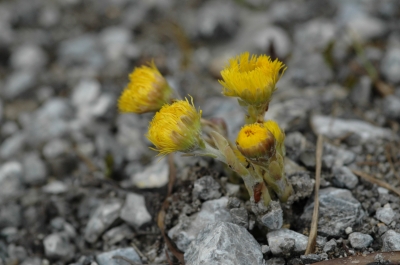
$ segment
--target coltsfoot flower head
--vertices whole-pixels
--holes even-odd
[[[148,132],[146,136],[156,147],[154,150],[160,152],[160,155],[165,155],[176,151],[187,152],[191,152],[204,145],[204,143],[201,138],[201,110],[196,111],[192,100],[190,104],[187,99],[176,101],[171,104],[167,104],[162,107],[160,111],[156,113],[150,124]]]
[[[284,145],[285,135],[284,133],[276,122],[272,120],[267,120],[269,121],[264,122],[264,127],[268,129],[274,136],[275,140],[276,138],[277,146],[277,150],[282,153],[281,154],[283,157],[285,154],[285,147]]]
[[[239,131],[236,141],[236,144],[238,149],[245,157],[250,158],[259,158],[264,157],[268,158],[272,156],[275,152],[276,141],[272,133],[262,124],[258,123],[246,125]]]
[[[238,97],[247,104],[257,106],[267,104],[270,100],[272,94],[275,90],[275,86],[286,67],[283,63],[277,60],[272,61],[270,57],[265,55],[258,56],[252,55],[251,58],[249,52],[246,52],[238,56],[229,60],[229,64],[221,73],[223,80],[219,80],[223,87],[223,93],[225,96]]]
[[[143,66],[135,68],[133,72],[129,76],[130,81],[120,96],[118,103],[118,107],[121,112],[126,112],[143,113],[157,111],[165,104],[171,102],[172,90],[164,78],[152,62],[149,66]]]

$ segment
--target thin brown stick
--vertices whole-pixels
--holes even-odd
[[[400,180],[400,176],[396,171],[392,158],[392,150],[390,145],[388,143],[385,147],[385,154],[386,158],[388,161],[391,169],[393,173],[397,178],[399,180]]]
[[[174,154],[169,154],[168,156],[169,170],[169,175],[168,192],[165,200],[164,201],[160,210],[157,217],[157,224],[160,230],[165,242],[167,247],[172,253],[183,265],[185,264],[184,260],[184,256],[182,252],[178,249],[172,240],[170,239],[165,231],[164,218],[165,220],[166,210],[168,209],[169,205],[168,199],[172,193],[173,186],[176,179],[176,169],[174,164],[173,155]]]
[[[364,172],[358,170],[354,170],[353,168],[352,172],[358,176],[372,183],[387,189],[400,196],[400,190],[397,189],[392,186],[386,182],[375,178]]]
[[[400,264],[400,251],[395,251],[391,252],[381,252],[371,253],[364,256],[352,256],[344,258],[340,258],[313,263],[313,265],[348,265],[352,264],[361,265],[378,264],[393,265]]]
[[[311,224],[310,231],[307,248],[306,249],[305,255],[313,253],[315,250],[317,234],[318,219],[319,205],[319,196],[318,198],[320,185],[321,167],[322,162],[323,144],[323,137],[320,133],[320,135],[318,135],[316,153],[316,170],[315,183],[314,200],[314,204],[313,215]]]

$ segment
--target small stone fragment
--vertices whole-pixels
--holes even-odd
[[[393,220],[395,216],[395,212],[393,210],[390,206],[390,204],[387,204],[382,208],[377,209],[376,214],[376,218],[381,221],[387,225],[389,225]]]
[[[139,229],[143,225],[150,222],[152,218],[147,209],[145,204],[145,200],[144,196],[134,193],[129,193],[126,198],[125,204],[121,210],[120,214],[120,218],[130,225],[137,229]]]
[[[232,217],[233,223],[234,223],[243,227],[248,228],[248,213],[246,209],[242,208],[234,208],[230,210],[230,213]]]
[[[265,254],[269,254],[271,251],[269,246],[267,245],[262,245],[261,248],[262,253]]]
[[[356,249],[361,249],[366,248],[373,242],[373,238],[370,235],[361,233],[359,232],[354,232],[349,235],[349,238],[351,246]]]
[[[117,243],[126,238],[129,238],[133,236],[133,232],[129,226],[125,224],[115,227],[107,231],[102,237],[103,240],[109,245],[113,245]]]
[[[335,250],[337,246],[337,244],[335,240],[336,239],[332,239],[326,243],[323,249],[324,252],[330,254],[328,253],[333,253]]]
[[[220,189],[220,185],[215,179],[210,176],[205,176],[196,180],[194,184],[193,193],[193,197],[197,199],[197,198],[203,200],[208,200],[217,199],[221,197],[221,194],[219,190]]]
[[[352,172],[348,167],[343,166],[341,167],[334,167],[333,170],[334,177],[333,179],[333,183],[337,186],[341,188],[353,189],[357,186],[358,182],[358,178]]]
[[[190,245],[184,255],[186,264],[197,265],[233,264],[242,265],[255,264],[263,264],[263,255],[261,251],[261,247],[251,234],[243,227],[232,223],[222,222],[217,222],[215,223],[211,223],[201,230],[194,241]]]
[[[168,175],[169,169],[166,159],[161,160],[160,162],[158,158],[154,162],[149,165],[144,171],[139,172],[135,174],[131,177],[132,183],[139,188],[159,188],[166,185],[168,182]]]
[[[400,233],[398,233],[393,230],[388,230],[382,237],[382,243],[383,243],[382,247],[382,251],[399,251],[400,249]]]
[[[276,258],[272,258],[266,261],[265,264],[266,265],[285,265],[286,263],[284,259],[282,258],[274,257]]]
[[[279,202],[275,201],[271,201],[270,206],[271,207],[269,211],[264,215],[260,218],[262,223],[266,226],[271,230],[276,230],[281,228],[283,224],[283,212]]]
[[[49,258],[60,259],[68,261],[69,260],[73,257],[75,253],[75,249],[74,246],[69,243],[69,240],[66,234],[62,233],[54,233],[45,237],[43,242],[46,256]]]
[[[345,229],[345,233],[347,234],[351,234],[353,231],[352,227],[348,227]]]
[[[298,253],[299,254],[305,251],[307,246],[308,237],[304,235],[291,230],[285,229],[281,229],[267,233],[268,244],[270,247],[273,255],[287,254],[289,253],[284,253],[284,250],[289,250],[290,244],[293,244],[293,249],[290,249],[294,252],[288,254]]]
[[[113,224],[118,217],[122,204],[119,200],[110,200],[112,201],[105,202],[98,207],[94,212],[90,218],[88,223],[85,229],[85,240],[90,243],[96,242],[99,236],[112,224]]]
[[[142,264],[142,262],[139,256],[133,248],[120,248],[122,249],[118,249],[96,255],[96,260],[98,264],[99,265],[119,265],[128,264],[126,260],[130,261],[133,263],[138,264]]]
[[[308,254],[306,255],[301,255],[300,258],[304,264],[310,264],[318,262],[322,260],[321,256],[317,254]]]

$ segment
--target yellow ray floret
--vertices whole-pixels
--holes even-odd
[[[201,145],[201,124],[200,122],[202,110],[196,111],[192,100],[191,104],[187,99],[177,101],[171,104],[167,104],[162,107],[160,111],[156,113],[150,124],[148,132],[146,136],[156,147],[154,150],[160,152],[160,155],[165,155],[176,151],[187,152],[193,151]]]
[[[269,158],[275,151],[275,139],[272,133],[262,124],[258,123],[246,125],[239,131],[236,141],[236,144],[239,150],[245,157],[250,158],[256,158],[265,157]]]
[[[148,66],[142,66],[134,69],[134,70],[129,76],[130,82],[125,88],[120,97],[118,103],[118,107],[121,112],[128,112],[141,113],[157,111],[165,104],[170,102],[172,93],[172,90],[164,78],[153,63]]]
[[[285,154],[285,147],[284,145],[285,135],[284,133],[276,122],[272,120],[267,120],[269,121],[264,122],[264,127],[268,129],[274,136],[277,142],[277,151],[278,149],[283,157]]]
[[[258,56],[252,55],[251,58],[249,52],[246,52],[238,56],[229,60],[229,64],[221,73],[223,80],[218,80],[223,87],[223,93],[225,96],[238,97],[248,104],[251,105],[258,105],[267,104],[270,100],[271,96],[275,89],[275,86],[286,68],[284,64],[276,59],[273,62],[270,57],[265,55]]]

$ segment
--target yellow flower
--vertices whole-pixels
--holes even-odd
[[[285,135],[284,133],[276,122],[272,120],[267,120],[269,121],[264,122],[264,127],[268,129],[274,136],[277,142],[277,150],[279,150],[280,151],[282,156],[284,156],[285,152],[284,139],[285,141]]]
[[[254,124],[245,125],[239,132],[236,140],[236,144],[238,149],[245,157],[250,158],[258,158],[263,157],[268,158],[272,156],[275,152],[275,139],[272,133],[266,128],[262,124],[254,123]]]
[[[156,147],[154,150],[158,151],[162,155],[178,151],[185,152],[191,152],[204,145],[203,141],[201,139],[201,125],[200,121],[201,117],[201,109],[197,112],[193,104],[193,99],[191,103],[186,99],[177,101],[171,104],[167,104],[162,107],[160,111],[156,113],[150,124],[148,132],[146,136]]]
[[[172,90],[164,78],[152,62],[149,66],[142,66],[134,69],[134,70],[129,76],[130,81],[120,96],[118,103],[118,107],[121,112],[133,112],[138,114],[148,112],[157,111],[165,104],[171,101]]]
[[[270,57],[265,55],[258,56],[253,55],[250,57],[249,51],[238,56],[229,60],[229,64],[221,73],[223,80],[218,80],[223,87],[223,93],[225,96],[238,97],[249,105],[255,105],[257,106],[267,104],[270,100],[272,94],[275,90],[275,86],[286,68],[284,64],[276,59],[273,62]]]

